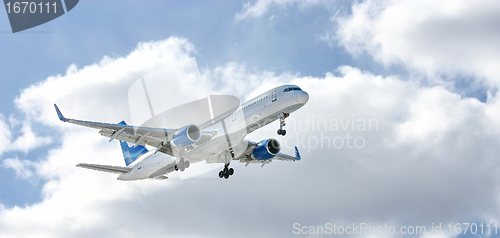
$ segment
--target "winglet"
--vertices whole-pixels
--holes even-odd
[[[300,154],[298,150],[297,146],[295,146],[295,156],[297,160],[300,160],[301,158]]]
[[[60,120],[64,122],[66,122],[70,120],[64,117],[59,109],[56,104],[54,104],[56,111]]]

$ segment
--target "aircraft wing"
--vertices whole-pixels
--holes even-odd
[[[78,167],[90,169],[99,171],[113,173],[118,174],[122,174],[129,173],[132,169],[127,167],[115,166],[106,165],[90,164],[81,163],[75,166],[77,166]]]
[[[295,156],[291,156],[280,152],[273,158],[270,160],[274,159],[286,161],[294,161],[299,160],[301,159],[300,154],[298,150],[297,146],[295,146]],[[245,155],[243,159],[248,160],[248,156],[253,152],[253,150],[257,144],[258,143],[252,142],[254,141],[245,140],[248,144],[249,145],[247,149],[244,154]],[[241,161],[242,157],[241,155],[238,159],[240,159],[241,162],[245,162],[246,161]],[[256,161],[260,163],[263,161]]]
[[[297,146],[295,146],[295,156],[296,157],[281,153],[280,153],[275,157],[273,158],[275,159],[287,161],[294,161],[299,160],[301,159],[300,154],[298,150]]]
[[[267,164],[271,162],[275,159],[278,160],[289,161],[293,161],[300,160],[301,158],[300,154],[297,147],[295,145],[295,156],[288,155],[283,153],[279,153],[273,158],[268,160],[262,161],[257,160],[252,157],[251,155],[257,143],[256,143],[252,141],[244,140],[248,145],[246,150],[238,157],[234,159],[240,161],[238,162],[246,163],[247,166],[250,163],[256,163]],[[207,159],[207,163],[225,163],[223,158],[220,157],[222,156],[214,156],[214,157]]]
[[[99,133],[103,136],[109,137],[111,141],[116,139],[136,144],[137,145],[149,145],[158,148],[160,148],[159,151],[173,156],[171,145],[168,142],[169,135],[173,134],[176,130],[172,129],[154,128],[146,127],[136,127],[128,125],[123,122],[115,124],[77,120],[64,117],[55,103],[54,105],[58,116],[61,121],[96,129],[100,129]]]

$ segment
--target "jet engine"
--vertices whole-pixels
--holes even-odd
[[[258,142],[252,153],[253,157],[257,160],[263,161],[264,160],[268,160],[273,158],[280,152],[281,148],[279,142],[275,139],[269,139]]]
[[[179,129],[174,133],[171,143],[178,147],[186,147],[195,144],[201,137],[201,133],[199,129],[196,125],[192,124]]]

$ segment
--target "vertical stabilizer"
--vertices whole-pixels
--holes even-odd
[[[145,147],[141,145],[137,145],[136,147],[130,146],[129,146],[127,142],[123,141],[120,140],[120,143],[122,150],[126,166],[130,165],[132,163],[139,157],[144,154],[148,152],[148,151]],[[126,125],[127,124],[123,121],[119,123],[118,124]]]

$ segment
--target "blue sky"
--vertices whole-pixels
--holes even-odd
[[[6,13],[1,13],[4,20],[1,25],[5,32],[1,43],[11,47],[2,47],[2,78],[16,78],[16,88],[26,87],[40,80],[40,75],[53,75],[63,72],[69,64],[84,65],[97,61],[104,55],[125,55],[138,43],[165,39],[171,36],[185,37],[196,46],[197,52],[196,57],[200,67],[213,67],[229,61],[246,62],[249,66],[270,69],[278,73],[285,72],[299,72],[306,75],[321,76],[343,64],[347,64],[384,73],[384,69],[367,60],[359,59],[355,60],[341,48],[333,48],[319,38],[333,29],[334,23],[330,21],[331,15],[337,11],[349,12],[350,1],[331,3],[327,7],[311,5],[301,9],[291,6],[284,9],[279,8],[274,19],[270,21],[268,16],[250,21],[234,21],[235,15],[243,9],[244,2],[228,1],[186,3],[179,1],[166,4],[162,1],[149,1],[139,8],[135,1],[105,1],[98,5],[93,2],[82,2],[78,4],[78,11],[67,14],[62,18],[18,34],[7,34],[10,28]],[[11,90],[10,80],[2,80],[2,84],[9,87],[2,87],[2,110],[10,110],[12,99],[19,92]],[[38,59],[50,62],[50,64],[40,64]],[[21,70],[28,66],[30,70]]]
[[[498,3],[486,1],[482,3],[433,1],[407,2],[377,1],[263,1],[226,1],[169,2],[161,1],[81,1],[70,13],[37,27],[12,35],[6,12],[0,11],[0,81],[0,208],[0,237],[33,236],[18,226],[20,220],[31,218],[28,222],[39,235],[53,237],[141,235],[159,237],[166,233],[178,236],[217,236],[221,227],[243,236],[291,236],[293,222],[311,225],[360,222],[422,225],[441,222],[500,221],[498,159],[500,100],[496,93],[500,84],[498,33]],[[290,164],[275,162],[262,168],[235,165],[236,175],[225,183],[220,181],[165,183],[143,181],[131,183],[117,182],[113,176],[73,168],[78,161],[121,165],[119,145],[109,143],[95,131],[63,125],[57,119],[51,103],[56,103],[72,117],[100,121],[116,121],[127,118],[126,89],[140,73],[187,57],[195,57],[202,75],[211,80],[212,89],[245,99],[280,84],[295,83],[312,95],[309,104],[289,119],[298,122],[302,119],[377,120],[380,126],[376,131],[327,131],[287,129],[293,140],[305,138],[307,147],[301,148],[304,161]],[[314,139],[347,135],[364,138],[367,147],[357,150],[314,146]],[[275,123],[248,137],[254,141],[275,136]],[[137,226],[125,226],[124,212],[137,219]],[[70,229],[53,228],[68,221]],[[43,218],[47,211],[55,211],[55,215]],[[201,224],[190,230],[189,222]]]
[[[53,75],[64,71],[69,64],[84,65],[97,61],[104,55],[125,55],[139,42],[161,40],[171,36],[186,37],[195,45],[198,51],[196,57],[200,65],[214,66],[230,61],[246,62],[250,65],[268,69],[274,69],[278,72],[291,71],[301,72],[311,75],[321,75],[336,68],[339,63],[338,58],[350,59],[349,56],[328,47],[316,38],[330,28],[324,24],[329,22],[329,9],[311,6],[302,11],[293,7],[290,12],[280,15],[280,21],[271,22],[266,19],[260,19],[256,22],[234,22],[234,15],[244,7],[242,2],[233,1],[185,3],[181,1],[166,4],[162,1],[149,1],[139,8],[136,1],[121,1],[119,5],[114,0],[97,4],[93,2],[82,2],[78,4],[78,10],[61,18],[20,34],[4,34],[1,45],[8,45],[12,47],[2,47],[2,78],[19,78],[17,87],[25,87],[39,81],[41,75]],[[10,103],[17,93],[3,87],[2,96],[6,95]],[[10,28],[6,14],[2,12],[2,26],[7,32]],[[315,21],[319,28],[302,23]],[[45,60],[51,64],[41,64],[36,59]],[[28,66],[31,70],[20,70]],[[301,45],[301,47],[289,47],[292,45]]]

